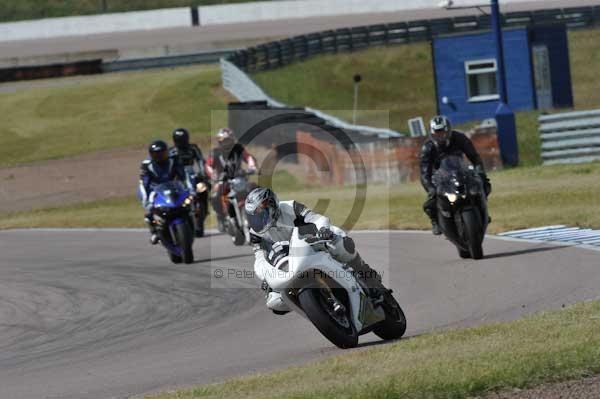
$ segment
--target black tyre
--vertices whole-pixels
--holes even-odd
[[[470,251],[466,250],[464,250],[458,249],[459,256],[464,259],[469,259],[471,258],[471,254]]]
[[[170,252],[168,252],[169,257],[172,263],[177,264],[181,264],[183,260],[182,257],[179,256]]]
[[[327,302],[327,295],[325,290],[317,288],[310,288],[301,292],[298,298],[301,306],[308,318],[319,331],[331,342],[338,347],[343,349],[356,347],[358,343],[358,335],[352,323],[348,307],[346,310],[346,314],[334,316],[333,310],[329,309],[330,306]]]
[[[482,246],[483,238],[483,226],[479,212],[472,210],[463,212],[462,216],[464,227],[465,236],[471,257],[476,260],[483,259],[483,250]]]
[[[181,258],[185,264],[189,264],[193,263],[194,259],[193,251],[192,246],[193,243],[192,232],[189,226],[184,223],[182,223],[175,226],[175,239],[178,246],[182,249],[183,253]]]
[[[243,231],[239,230],[236,230],[235,234],[232,238],[233,243],[237,246],[241,246],[245,244],[245,236],[243,232]]]
[[[377,324],[372,332],[382,339],[387,340],[399,339],[405,334],[407,326],[406,318],[403,311],[399,305],[395,302],[395,307],[384,305],[384,309],[386,314],[386,319],[383,321]]]

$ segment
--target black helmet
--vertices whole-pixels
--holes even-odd
[[[275,224],[279,216],[279,202],[275,193],[269,188],[258,187],[250,192],[246,199],[245,208],[250,228],[256,233],[261,234],[265,232]]]
[[[433,118],[430,123],[430,136],[434,143],[439,146],[448,146],[452,131],[451,121],[446,117],[441,115]]]
[[[183,148],[187,148],[189,145],[189,133],[187,129],[183,128],[179,128],[175,130],[174,130],[172,134],[173,141],[175,145],[175,147],[183,149]]]
[[[159,164],[162,164],[168,161],[169,155],[168,147],[167,143],[161,140],[154,140],[150,145],[148,150],[151,160]]]

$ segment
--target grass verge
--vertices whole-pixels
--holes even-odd
[[[491,178],[494,188],[489,205],[493,221],[488,232],[495,233],[515,229],[555,224],[577,225],[583,227],[600,227],[600,187],[597,183],[597,177],[600,173],[600,162],[586,165],[561,165],[546,167],[519,168],[492,173]],[[141,219],[142,211],[134,198],[108,200],[70,206],[24,212],[0,214],[0,229],[40,227],[142,227]],[[352,219],[357,222],[353,227],[359,229],[429,229],[429,223],[421,208],[425,195],[418,182],[392,186],[368,185],[364,209],[354,213]],[[273,186],[281,199],[295,199],[328,215],[335,224],[343,224],[350,214],[355,200],[355,189],[347,187],[333,190],[329,187],[309,187],[303,185],[291,175],[282,171],[275,175]],[[214,223],[211,215],[210,224]]]
[[[575,305],[561,311],[547,312],[516,321],[468,329],[428,334],[378,347],[355,351],[302,366],[290,368],[272,373],[256,375],[234,379],[221,383],[146,397],[155,399],[228,398],[367,398],[371,399],[396,398],[464,398],[512,387],[524,388],[545,382],[579,378],[600,372],[600,301]]]
[[[170,139],[171,130],[179,126],[187,127],[192,133],[195,141],[208,140],[208,135],[211,131],[211,111],[226,109],[227,98],[220,86],[220,72],[217,66],[204,66],[169,70],[121,73],[65,80],[65,85],[60,87],[38,87],[0,94],[0,109],[4,110],[0,127],[0,166],[4,166],[40,160],[59,158],[95,151],[145,144],[156,138]]]

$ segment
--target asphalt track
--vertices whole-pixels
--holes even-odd
[[[6,59],[17,57],[24,57],[108,50],[119,50],[123,54],[127,54],[127,50],[132,50],[136,57],[144,56],[142,49],[146,49],[146,56],[150,56],[160,48],[168,47],[170,52],[181,53],[220,48],[231,48],[240,47],[269,38],[284,37],[338,28],[393,22],[450,17],[463,15],[478,14],[478,10],[457,10],[449,11],[438,8],[380,14],[370,14],[286,20],[228,25],[220,25],[96,35],[50,39],[2,42],[0,37],[0,59]],[[599,5],[600,0],[544,0],[546,1],[525,2],[502,6],[502,12]]]
[[[67,398],[123,398],[164,389],[218,381],[228,377],[278,368],[341,352],[324,339],[307,321],[294,314],[275,316],[265,309],[257,281],[251,276],[252,258],[248,247],[235,248],[226,236],[213,236],[197,241],[195,247],[198,262],[192,265],[170,265],[161,247],[149,247],[144,231],[106,230],[25,230],[0,232],[0,399]],[[383,274],[407,313],[409,335],[417,335],[435,329],[472,325],[514,318],[543,309],[556,308],[577,301],[600,298],[600,252],[587,249],[501,239],[489,237],[484,245],[488,258],[481,261],[460,260],[450,244],[427,233],[411,232],[355,232],[354,236],[364,257]],[[380,341],[370,333],[361,338],[362,345]]]

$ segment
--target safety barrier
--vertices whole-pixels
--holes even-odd
[[[600,161],[600,110],[594,110],[539,116],[540,134],[542,142],[542,157],[544,165],[578,163]]]
[[[237,51],[227,59],[244,71],[256,71],[276,68],[320,54],[344,52],[365,48],[369,46],[399,44],[429,40],[438,35],[490,29],[491,23],[489,15],[463,16],[459,17],[383,24],[333,30],[297,36],[283,40],[275,41]],[[558,23],[565,24],[570,30],[600,25],[600,6],[589,6],[521,12],[512,12],[503,14],[502,18],[504,27]]]

